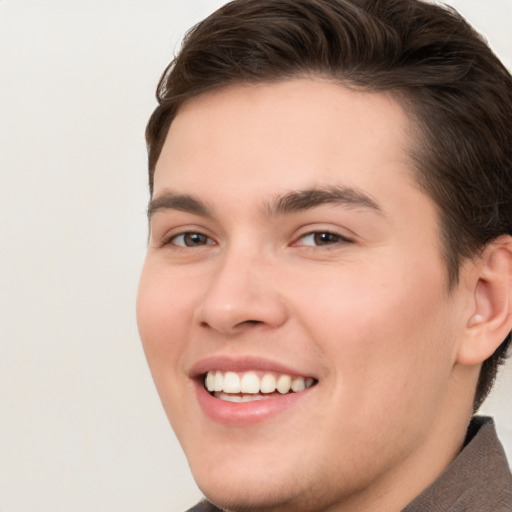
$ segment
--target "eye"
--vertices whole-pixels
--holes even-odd
[[[196,247],[208,245],[213,245],[214,241],[210,238],[202,233],[194,232],[186,232],[174,236],[166,243],[182,247]]]
[[[295,245],[304,246],[327,246],[336,244],[341,243],[350,243],[351,240],[341,235],[330,232],[324,231],[318,231],[305,234],[299,238]]]

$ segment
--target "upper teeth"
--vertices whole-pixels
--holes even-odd
[[[301,391],[313,385],[315,379],[302,377],[292,377],[286,374],[282,374],[276,375],[272,373],[265,373],[261,377],[254,371],[245,372],[240,374],[230,371],[226,372],[216,371],[210,371],[206,374],[205,385],[209,392],[213,392],[257,394],[258,393],[272,393],[277,390],[280,394],[285,394],[291,391],[296,392]]]

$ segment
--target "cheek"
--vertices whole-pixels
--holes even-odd
[[[185,399],[184,386],[190,385],[183,370],[184,364],[184,354],[187,348],[187,335],[189,331],[191,311],[190,307],[190,299],[187,295],[187,287],[179,287],[179,279],[174,279],[166,273],[165,269],[157,268],[149,264],[145,264],[141,276],[137,300],[137,322],[145,354],[156,388],[165,411],[169,420],[179,437],[179,426],[186,424],[185,418],[190,414],[189,408],[191,404]]]
[[[170,371],[177,370],[180,356],[184,348],[184,338],[182,333],[186,328],[187,311],[186,302],[186,297],[180,292],[180,288],[174,285],[172,279],[163,272],[146,264],[141,275],[137,300],[137,322],[146,357],[157,387],[164,374],[168,376]]]
[[[382,409],[405,409],[413,403],[423,402],[427,407],[434,403],[450,373],[451,357],[449,322],[450,315],[443,285],[443,276],[436,268],[424,273],[420,283],[415,269],[399,268],[380,268],[378,272],[372,272],[372,268],[367,267],[358,271],[341,272],[336,280],[322,282],[316,289],[315,300],[302,302],[303,317],[308,319],[306,325],[319,350],[327,359],[336,392],[355,407],[367,406],[367,410],[375,414]]]

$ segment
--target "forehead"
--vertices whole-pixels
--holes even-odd
[[[215,201],[237,197],[242,201],[282,194],[295,189],[308,189],[326,186],[343,186],[365,191],[371,196],[399,183],[406,184],[417,194],[417,187],[409,154],[410,123],[400,104],[389,94],[352,90],[333,82],[319,79],[298,79],[278,83],[230,86],[193,98],[183,105],[171,125],[155,171],[155,196],[169,188],[186,193],[194,192]]]

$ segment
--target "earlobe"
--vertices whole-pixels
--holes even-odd
[[[459,347],[457,360],[460,364],[469,365],[475,365],[481,363],[491,356],[512,329],[512,236],[502,236],[489,244],[485,249],[475,265],[474,270],[477,274],[474,279],[472,310],[467,322],[465,336]]]

